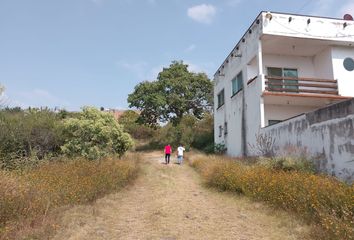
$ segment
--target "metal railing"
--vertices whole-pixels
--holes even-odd
[[[266,81],[265,82],[265,91],[275,92],[296,93],[308,93],[319,94],[338,95],[338,87],[337,80],[322,79],[312,78],[303,78],[285,77],[269,76],[265,76]]]

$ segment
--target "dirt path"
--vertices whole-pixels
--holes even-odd
[[[180,166],[173,163],[169,165],[162,164],[162,158],[157,152],[144,155],[143,166],[143,172],[134,185],[116,194],[111,195],[99,200],[92,206],[82,206],[76,207],[64,213],[62,228],[53,239],[159,239],[163,240],[186,239],[231,239],[242,240],[265,239],[274,240],[279,239],[304,239],[303,234],[308,231],[307,227],[300,224],[292,218],[283,213],[275,212],[258,203],[251,202],[244,198],[216,192],[203,187],[197,174],[187,164]]]

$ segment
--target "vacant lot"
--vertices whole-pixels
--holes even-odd
[[[61,226],[54,239],[171,239],[237,239],[242,240],[265,239],[274,240],[279,239],[305,239],[310,228],[285,213],[275,211],[259,203],[252,202],[242,197],[213,191],[203,187],[198,175],[187,164],[180,166],[173,163],[169,165],[163,164],[162,154],[154,152],[143,155],[143,172],[134,185],[120,192],[101,199],[91,206],[83,206],[75,207],[64,213]]]

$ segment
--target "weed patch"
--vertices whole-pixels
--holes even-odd
[[[288,171],[272,169],[258,165],[252,165],[248,166],[241,163],[219,157],[207,157],[199,154],[190,160],[190,165],[197,169],[201,174],[209,186],[225,191],[230,191],[245,195],[253,199],[265,202],[273,206],[289,211],[293,212],[302,217],[309,222],[315,224],[317,228],[321,229],[325,234],[321,234],[321,239],[354,239],[354,186],[347,185],[333,178],[299,171]],[[319,232],[314,234],[319,236]]]
[[[0,171],[0,238],[5,238],[15,230],[12,226],[16,223],[23,221],[29,221],[45,217],[48,212],[61,206],[79,204],[89,203],[106,194],[118,190],[127,184],[137,176],[138,170],[138,160],[135,154],[121,159],[108,158],[97,161],[90,161],[83,159],[56,161],[58,162],[45,163],[34,169],[31,169],[21,172]]]

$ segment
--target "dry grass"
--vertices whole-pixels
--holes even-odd
[[[322,230],[314,232],[314,237],[321,239],[354,239],[354,204],[353,200],[354,192],[354,185],[349,186],[333,178],[295,171],[276,171],[260,166],[246,166],[237,162],[219,157],[208,157],[200,155],[191,160],[191,165],[197,169],[202,175],[208,185],[224,191],[236,192],[260,201],[266,202],[272,206],[284,209],[295,213],[307,221],[316,224],[316,229]]]
[[[134,156],[130,156],[120,160],[109,158],[102,160],[98,162],[81,159],[66,161],[48,163],[44,164],[37,168],[19,173],[2,171],[0,175],[1,180],[0,185],[0,239],[10,239],[21,238],[17,232],[24,232],[31,235],[31,228],[46,223],[50,224],[54,228],[56,227],[54,222],[47,216],[49,212],[53,212],[61,206],[78,204],[89,203],[106,194],[119,189],[136,177],[138,169],[137,161],[133,161]],[[46,230],[49,227],[43,226]]]
[[[99,200],[91,206],[81,206],[75,207],[65,213],[61,225],[61,229],[53,239],[88,239],[92,240],[99,239],[171,239],[240,239],[246,240],[266,239],[270,240],[305,239],[310,227],[300,223],[293,217],[281,211],[276,211],[260,203],[254,203],[245,198],[226,193],[220,193],[202,186],[199,175],[186,164],[181,166],[174,164],[167,165],[163,164],[163,154],[154,152],[156,153],[145,154],[142,163],[142,173],[133,186],[129,187],[118,194],[113,194]]]

